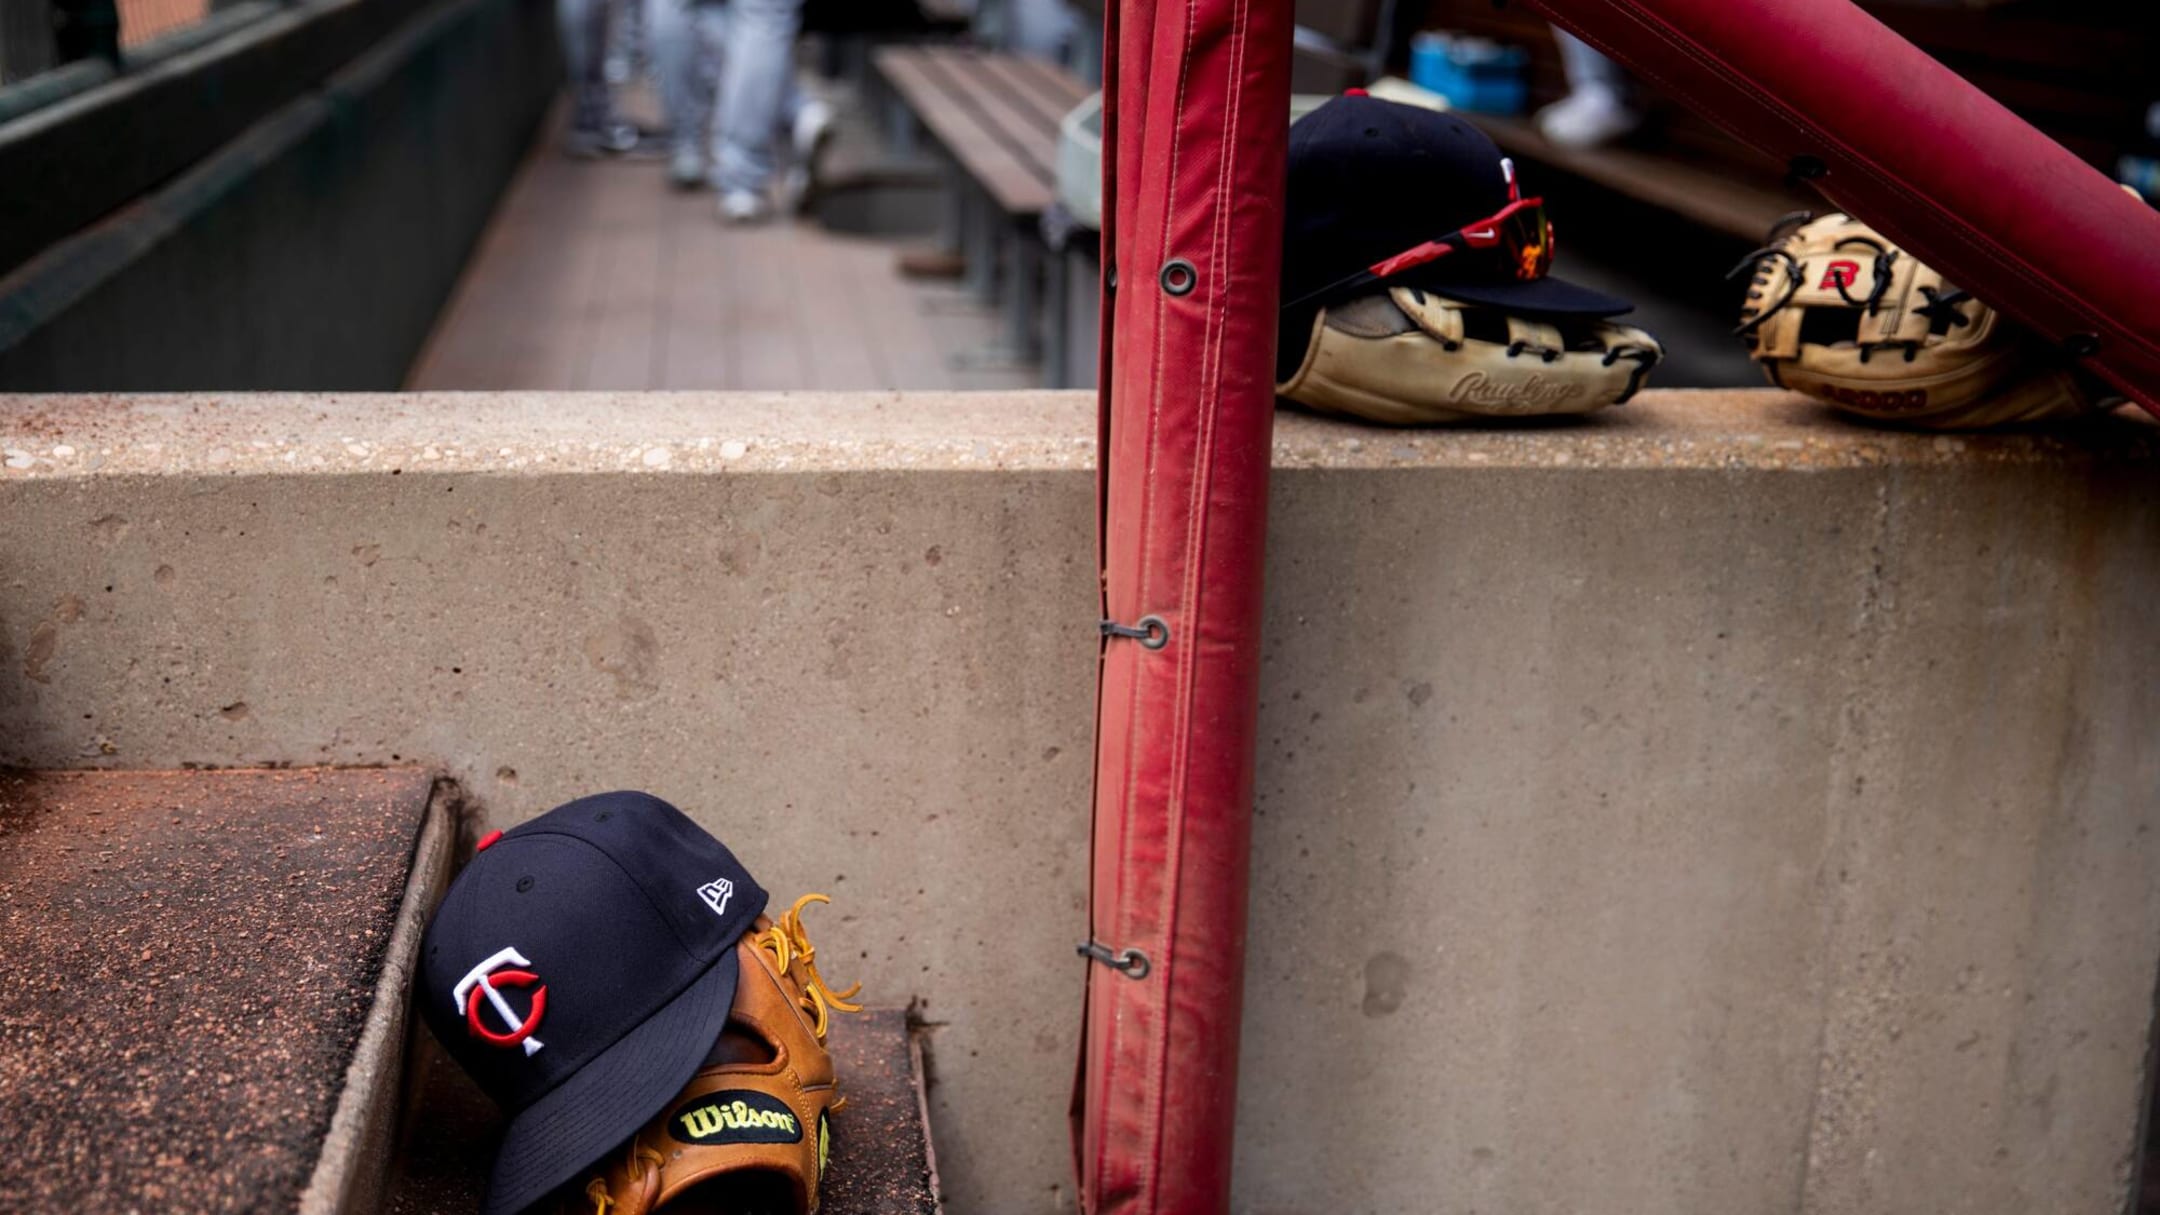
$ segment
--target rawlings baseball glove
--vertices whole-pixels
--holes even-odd
[[[704,1066],[666,1107],[597,1168],[581,1193],[596,1215],[639,1215],[665,1207],[679,1211],[710,1209],[736,1215],[809,1215],[817,1210],[830,1139],[827,1114],[838,1107],[834,1068],[825,1044],[830,1011],[861,1011],[849,1001],[860,985],[835,994],[819,975],[800,917],[806,904],[830,902],[823,894],[808,894],[776,920],[761,916],[736,945],[741,975],[728,1024]]]
[[[1326,308],[1316,317],[1303,361],[1276,392],[1313,409],[1394,425],[1584,413],[1622,403],[1634,394],[1663,355],[1663,347],[1643,330],[1602,320],[1538,320],[1451,300],[1417,288],[1397,287]]]
[[[2038,339],[1854,218],[1836,213],[1807,220],[1745,259],[1734,273],[1754,271],[1737,330],[1771,382],[1814,396],[1847,411],[1878,420],[1933,429],[1972,428],[2072,417],[2096,407],[2085,381]]]

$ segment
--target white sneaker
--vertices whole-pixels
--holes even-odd
[[[706,184],[704,158],[694,146],[676,149],[671,158],[668,171],[670,184],[680,190],[695,190]]]
[[[605,156],[625,154],[635,149],[640,138],[635,125],[612,120],[599,124],[573,127],[565,133],[563,143],[564,154],[575,159],[597,159]]]
[[[783,206],[788,212],[799,214],[806,204],[819,177],[819,163],[834,134],[834,113],[825,101],[813,98],[806,101],[796,116],[792,133],[792,157],[781,183]]]
[[[1537,125],[1546,138],[1563,147],[1581,150],[1605,145],[1634,132],[1643,123],[1643,115],[1612,90],[1602,87],[1587,87],[1576,91],[1539,111],[1536,117]]]
[[[743,189],[732,189],[723,192],[719,202],[720,217],[729,223],[746,224],[760,222],[771,215],[771,205],[762,192]]]

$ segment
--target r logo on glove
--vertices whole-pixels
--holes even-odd
[[[1734,273],[1754,272],[1737,330],[1770,382],[1823,400],[1844,411],[1882,422],[1927,429],[1963,429],[2071,418],[2095,410],[2108,395],[2041,341],[1860,221],[1839,212],[1803,221],[1745,259]]]

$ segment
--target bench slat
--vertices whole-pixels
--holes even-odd
[[[1054,141],[1061,121],[1078,102],[1077,98],[1067,100],[1064,91],[1049,87],[1044,77],[1031,69],[1034,61],[1017,56],[981,55],[973,58],[979,70],[996,80],[1009,92],[1014,108],[1014,117],[1024,120],[1032,119],[1044,129]]]
[[[1057,103],[1063,112],[1068,111],[1096,90],[1054,63],[1032,57],[1014,56],[1013,62],[1016,69],[1024,75],[1033,77],[1045,96]]]
[[[873,56],[877,67],[933,136],[1008,214],[1024,219],[1041,214],[1053,197],[1054,174],[1044,163],[1013,148],[1011,135],[987,121],[976,98],[960,89],[947,73],[940,71],[930,54],[911,48],[883,48]]]
[[[991,68],[991,61],[1007,57],[951,50],[934,50],[924,55],[924,70],[1022,163],[1055,171],[1055,125],[1030,106],[1023,105],[1003,87]]]

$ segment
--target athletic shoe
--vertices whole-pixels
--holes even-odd
[[[565,154],[576,159],[596,159],[607,156],[620,155],[634,150],[639,144],[640,134],[636,126],[623,122],[616,121],[588,126],[574,126],[565,134],[563,148]]]
[[[1563,99],[1540,110],[1536,117],[1537,125],[1547,139],[1562,147],[1581,150],[1605,145],[1632,133],[1642,125],[1643,114],[1609,88],[1593,86],[1576,90]]]
[[[835,121],[832,109],[826,102],[814,98],[806,101],[798,113],[793,125],[791,162],[782,179],[781,187],[784,209],[791,213],[800,214],[811,197],[819,178],[819,164],[833,137]]]
[[[638,161],[658,161],[672,159],[675,143],[672,133],[666,130],[651,130],[632,126],[632,136],[627,145],[619,149],[619,154],[626,159]]]
[[[668,171],[669,183],[678,190],[698,190],[707,184],[704,158],[695,147],[683,147],[675,150],[671,158]]]
[[[760,222],[770,217],[771,204],[762,192],[743,189],[732,189],[723,192],[719,202],[719,214],[724,221],[736,224],[747,224]]]

